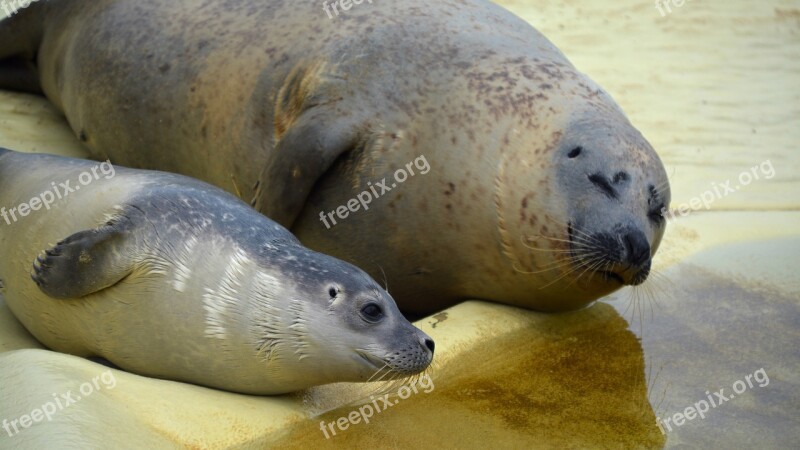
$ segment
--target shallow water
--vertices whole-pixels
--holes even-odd
[[[469,448],[479,443],[495,443],[504,448],[525,448],[534,444],[538,447],[562,448],[595,442],[616,447],[659,447],[665,439],[653,425],[655,417],[649,406],[642,349],[635,335],[628,330],[627,323],[610,305],[600,304],[582,311],[560,315],[526,314],[516,330],[484,339],[478,330],[476,340],[480,342],[443,366],[432,369],[430,375],[434,388],[427,393],[421,389],[406,400],[393,396],[394,405],[374,415],[370,424],[358,423],[325,439],[319,422],[331,423],[359,408],[348,405],[317,417],[315,421],[294,426],[286,437],[276,442],[281,447],[304,448],[324,442],[329,447],[350,446],[382,448],[388,442],[395,448],[423,448],[434,442],[446,448]],[[440,327],[458,326],[444,321]],[[517,314],[513,309],[507,308],[506,314]]]
[[[434,319],[421,321],[425,330],[434,336],[448,326],[471,330],[474,345],[429,371],[436,389],[404,399],[392,397],[397,404],[373,418],[369,425],[355,424],[325,440],[319,422],[331,423],[357,409],[353,406],[340,407],[306,423],[296,424],[278,444],[292,449],[310,445],[379,445],[389,440],[400,449],[435,442],[450,448],[471,448],[477,443],[493,442],[504,449],[531,446],[538,448],[606,447],[643,448],[791,448],[799,442],[798,409],[800,402],[800,314],[797,284],[775,288],[800,250],[800,237],[793,236],[757,242],[729,244],[683,258],[683,262],[659,271],[663,288],[637,299],[628,291],[574,313],[547,315],[500,309],[505,318],[487,317],[488,326],[506,323],[510,332],[483,336],[485,329],[446,321],[431,329]],[[675,426],[673,416],[702,401],[706,402],[704,415]],[[735,274],[742,256],[757,265],[745,275]],[[316,395],[342,399],[343,391],[323,388]],[[691,225],[700,234],[699,224],[679,225],[685,232]],[[716,404],[718,391],[729,400]],[[482,311],[474,310],[462,314],[481,315]],[[712,261],[726,261],[709,269]],[[361,398],[368,398],[369,391],[361,391]],[[716,403],[707,404],[710,394]]]

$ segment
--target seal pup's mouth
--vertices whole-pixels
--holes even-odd
[[[385,358],[379,357],[363,349],[356,349],[356,354],[377,371],[369,381],[377,381],[391,379],[401,378],[417,374],[425,370],[430,364],[433,358],[432,351],[428,354],[422,351],[416,351],[411,348],[407,348],[397,352],[393,353]]]
[[[360,357],[363,360],[368,364],[377,370],[380,370],[387,367],[387,362],[371,354],[367,351],[362,349],[356,349],[355,351]]]

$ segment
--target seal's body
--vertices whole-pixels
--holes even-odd
[[[365,381],[382,368],[406,375],[423,370],[431,361],[434,342],[402,317],[391,297],[368,276],[352,265],[304,248],[286,229],[264,217],[236,198],[210,185],[179,175],[122,168],[54,156],[17,153],[0,149],[0,275],[3,295],[13,313],[37,339],[54,350],[82,356],[100,356],[131,372],[251,394],[280,394],[320,384],[339,381]]]
[[[669,186],[659,157],[607,94],[579,71],[543,36],[518,17],[485,0],[373,2],[328,14],[319,0],[235,0],[215,3],[198,0],[52,0],[35,3],[0,26],[0,58],[7,58],[5,70],[0,70],[0,85],[24,89],[36,84],[66,115],[70,125],[96,156],[120,164],[178,172],[206,180],[249,201],[267,216],[290,228],[307,246],[353,262],[376,276],[383,270],[402,308],[419,313],[440,309],[464,298],[479,298],[543,310],[575,309],[624,285],[642,283],[665,228],[659,210],[669,202]],[[403,176],[421,156],[430,173]],[[32,67],[27,78],[19,74]]]

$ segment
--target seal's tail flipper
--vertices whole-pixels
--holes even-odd
[[[137,249],[140,242],[137,238],[137,231],[144,220],[141,210],[128,206],[120,211],[108,222],[96,228],[75,233],[39,255],[34,262],[31,277],[41,291],[53,298],[67,299],[83,297],[115,285],[133,272],[137,264]]]
[[[36,59],[43,32],[43,12],[44,2],[34,2],[28,7],[18,11],[6,11],[0,8],[0,15],[13,14],[0,20],[0,89],[8,89],[29,92],[41,92],[36,64]]]

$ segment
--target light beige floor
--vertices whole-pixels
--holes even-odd
[[[546,316],[482,303],[467,303],[417,323],[437,340],[436,366],[430,372],[436,388],[428,394],[420,393],[326,441],[318,422],[335,420],[353,408],[340,405],[364,392],[353,386],[325,386],[299,396],[276,399],[250,398],[116,372],[116,387],[98,392],[54,416],[53,420],[11,438],[0,433],[0,447],[66,445],[218,448],[224,446],[258,448],[270,444],[286,447],[417,447],[584,448],[588,447],[793,448],[800,440],[800,280],[795,273],[800,244],[800,1],[689,1],[663,18],[650,0],[544,2],[507,0],[500,2],[541,30],[580,68],[608,90],[661,154],[671,176],[674,208],[729,180],[737,187],[739,174],[757,166],[775,169],[733,193],[672,221],[656,262],[656,275],[642,289],[622,291],[581,312]],[[0,419],[14,419],[49,400],[52,393],[66,393],[105,370],[93,363],[41,350],[0,304]],[[0,146],[80,156],[83,152],[61,117],[38,98],[0,92]],[[706,391],[731,393],[732,384],[763,367],[770,384],[753,388],[663,435],[655,424],[706,398]],[[309,421],[311,410],[329,411]]]

